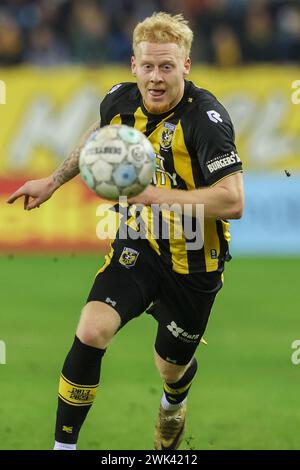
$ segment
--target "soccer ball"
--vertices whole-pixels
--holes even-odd
[[[134,128],[124,125],[107,125],[91,134],[81,151],[79,162],[80,173],[87,186],[99,196],[103,198],[112,199],[118,199],[120,195],[130,197],[135,196],[142,192],[150,183],[155,170],[155,153],[151,144],[144,134]]]

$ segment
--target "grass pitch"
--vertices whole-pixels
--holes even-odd
[[[300,339],[299,318],[299,292],[300,259],[243,259],[235,258],[227,267],[224,287],[217,298],[205,336],[209,344],[198,349],[199,370],[189,396],[189,409],[186,438],[181,449],[299,449],[300,408],[299,404],[300,366],[291,364],[292,340]],[[2,256],[0,260],[1,309],[0,322],[0,339],[6,342],[7,363],[0,366],[0,449],[52,449],[58,379],[63,361],[72,342],[80,310],[84,303],[96,271],[103,261],[95,256]],[[153,433],[162,387],[153,362],[153,346],[156,329],[155,321],[147,315],[142,315],[124,328],[114,339],[104,358],[102,369],[101,384],[96,401],[81,432],[78,448],[104,450],[153,449]]]

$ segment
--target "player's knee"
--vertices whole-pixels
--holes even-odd
[[[167,383],[176,383],[182,378],[186,371],[189,367],[190,363],[185,365],[178,365],[170,363],[161,358],[155,350],[155,362],[160,375],[163,380]]]
[[[106,348],[109,343],[111,339],[111,338],[108,334],[103,332],[96,329],[91,325],[83,324],[77,331],[77,335],[81,342],[89,346],[97,347],[98,348],[102,349]]]
[[[179,381],[182,377],[184,374],[185,370],[184,367],[182,371],[180,371],[164,370],[160,370],[160,375],[163,380],[167,383],[175,383]]]
[[[113,336],[115,332],[110,326],[106,324],[105,319],[95,321],[94,317],[89,319],[87,315],[83,315],[80,322],[76,333],[80,340],[85,344],[103,349],[107,347]]]
[[[107,347],[112,338],[116,332],[120,324],[120,318],[116,311],[109,306],[106,305],[99,302],[89,302],[83,309],[79,324],[76,333],[80,340],[85,344],[103,349]]]
[[[158,368],[161,378],[167,383],[175,383],[179,381],[183,376],[187,368],[187,366],[181,366],[170,364],[165,361],[164,362],[164,363],[160,362],[159,366],[158,364]]]

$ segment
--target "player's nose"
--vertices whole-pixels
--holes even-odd
[[[159,67],[154,67],[152,71],[151,78],[151,82],[153,83],[157,83],[162,81],[162,77],[160,72]]]

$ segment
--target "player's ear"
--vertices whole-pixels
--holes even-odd
[[[187,76],[189,74],[191,66],[191,59],[189,57],[185,60],[184,67],[184,76]]]
[[[136,76],[136,61],[135,56],[132,56],[131,59],[131,70],[133,75]]]

